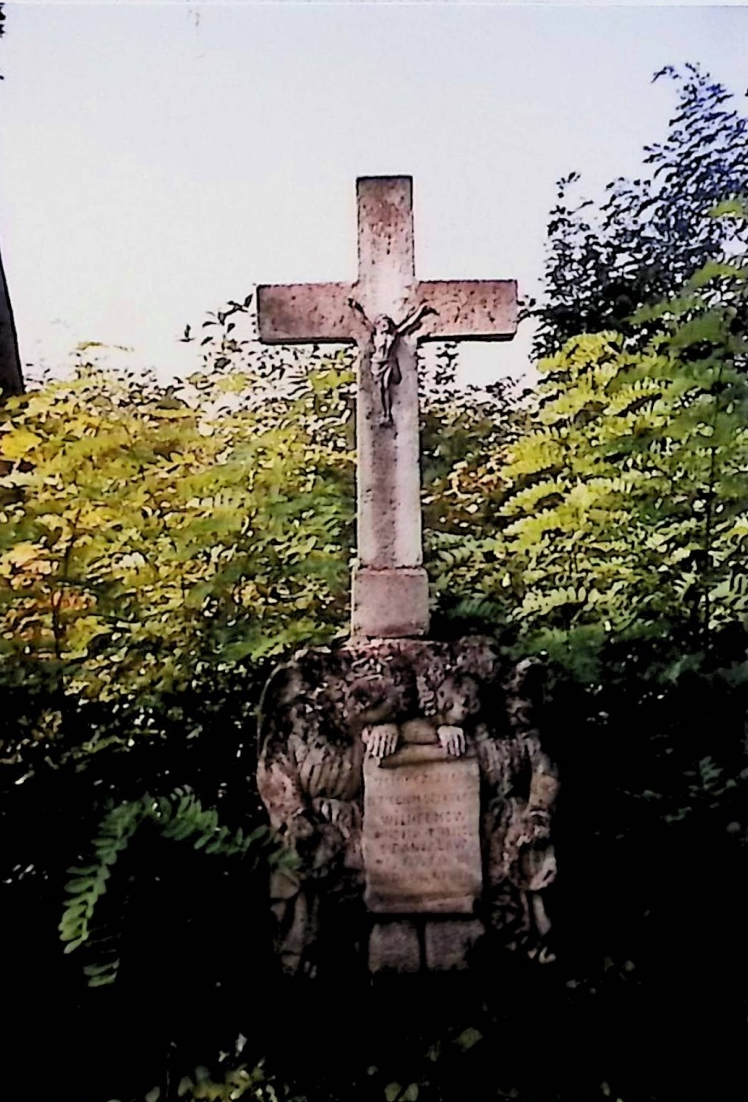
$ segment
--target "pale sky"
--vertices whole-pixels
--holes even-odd
[[[163,377],[193,369],[196,346],[177,343],[186,322],[198,328],[207,311],[247,294],[254,283],[355,279],[355,179],[357,175],[408,174],[414,177],[417,274],[423,278],[516,278],[525,294],[538,290],[547,217],[559,175],[580,170],[587,192],[594,195],[615,175],[636,175],[643,144],[662,138],[675,98],[673,85],[650,78],[663,65],[697,61],[736,94],[738,108],[746,109],[748,6],[575,6],[415,2],[288,3],[36,4],[7,2],[6,35],[0,43],[0,240],[25,363],[64,365],[76,343],[85,339],[132,346],[132,365],[154,366]],[[509,344],[481,346],[462,363],[468,377],[480,382],[527,365],[528,334]]]

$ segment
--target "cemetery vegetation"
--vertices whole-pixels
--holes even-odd
[[[526,303],[527,313],[536,319],[535,356],[540,357],[558,351],[568,339],[581,333],[613,329],[627,333],[636,310],[674,295],[698,270],[718,257],[740,254],[748,241],[746,220],[715,220],[711,213],[722,204],[745,195],[748,152],[748,120],[734,107],[732,94],[692,62],[679,69],[668,65],[655,74],[653,82],[668,80],[674,84],[678,102],[664,139],[644,148],[641,178],[617,178],[608,184],[602,199],[584,196],[581,174],[572,172],[558,181],[557,202],[550,215],[542,300]]]
[[[29,1091],[34,1063],[47,1062],[51,1096],[77,1099],[311,1099],[604,1098],[739,1097],[739,1048],[747,1015],[739,894],[746,870],[745,620],[748,609],[748,301],[744,164],[734,154],[746,131],[721,87],[690,66],[675,78],[681,100],[666,141],[648,150],[650,177],[612,185],[599,234],[586,215],[561,205],[550,221],[546,302],[537,306],[540,385],[530,395],[507,384],[465,392],[454,385],[455,349],[443,346],[426,381],[422,416],[425,522],[435,635],[494,634],[508,657],[539,656],[549,672],[542,736],[564,779],[556,832],[561,874],[548,905],[555,919],[556,963],[513,962],[480,995],[387,1009],[370,1030],[332,993],[295,994],[282,1019],[266,1011],[279,985],[267,944],[267,875],[284,856],[266,829],[254,782],[257,704],[270,668],[302,645],[334,644],[346,638],[354,508],[353,355],[260,348],[251,332],[252,296],[229,304],[183,338],[202,347],[202,369],[180,386],[97,365],[98,347],[81,347],[71,376],[45,380],[0,408],[0,675],[3,707],[2,770],[3,938],[28,978],[14,994],[16,1070]],[[705,149],[699,170],[687,159]],[[697,1054],[679,1067],[684,1046]]]

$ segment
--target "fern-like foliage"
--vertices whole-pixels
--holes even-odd
[[[59,927],[61,940],[66,943],[64,953],[71,953],[83,945],[96,946],[101,959],[84,967],[89,986],[100,986],[114,983],[120,964],[116,954],[116,940],[102,923],[96,923],[98,909],[116,864],[142,823],[148,821],[155,823],[163,837],[179,841],[191,841],[195,849],[209,854],[247,859],[255,866],[264,859],[270,867],[289,861],[288,851],[276,845],[268,828],[260,827],[249,833],[220,824],[217,810],[206,808],[191,790],[183,787],[175,789],[172,795],[155,797],[147,793],[140,798],[109,807],[92,842],[93,855],[90,863],[67,870],[72,877],[65,886],[68,897]]]
[[[748,614],[748,343],[745,322],[748,312],[748,263],[736,257],[731,263],[706,266],[671,298],[638,313],[627,336],[615,331],[579,335],[538,365],[543,378],[525,434],[505,443],[483,470],[474,472],[466,507],[473,510],[485,480],[481,529],[463,532],[432,529],[428,534],[431,580],[441,609],[465,610],[484,619],[486,627],[504,622],[521,648],[548,653],[587,680],[596,676],[593,655],[609,640],[675,635],[695,651],[708,650],[716,631]]]
[[[736,265],[726,279],[721,272],[710,277],[711,296],[704,295],[700,278],[680,295],[677,311],[669,312],[667,302],[658,307],[659,330],[632,340],[612,332],[576,337],[558,354],[540,364],[547,378],[540,391],[535,430],[515,445],[507,472],[515,485],[502,510],[507,522],[504,532],[508,553],[520,566],[515,620],[536,633],[596,624],[616,633],[689,624],[694,643],[707,646],[714,627],[743,618],[748,609],[746,577],[746,475],[748,471],[748,385],[745,372],[746,340],[734,320],[737,309],[745,310],[747,268]],[[652,322],[651,310],[637,324]]]

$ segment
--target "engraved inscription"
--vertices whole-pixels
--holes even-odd
[[[403,763],[395,753],[384,767],[369,759],[364,766],[364,803],[363,852],[367,886],[365,900],[369,910],[381,913],[433,912],[470,913],[482,886],[479,825],[479,769],[473,756],[460,759],[433,756],[433,746],[428,748],[430,756],[421,762],[413,761],[412,750]]]

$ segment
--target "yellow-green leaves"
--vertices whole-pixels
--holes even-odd
[[[5,408],[0,427],[0,448],[6,461],[0,476],[0,644],[7,660],[53,664],[63,692],[113,700],[144,692],[174,692],[191,681],[198,656],[207,656],[222,667],[275,654],[298,642],[329,638],[344,617],[352,510],[352,455],[345,442],[347,368],[331,364],[313,375],[300,397],[272,395],[267,402],[246,402],[229,411],[216,411],[214,389],[198,391],[191,404],[161,387],[86,367],[73,380],[54,382]]]
[[[16,460],[25,456],[35,448],[41,441],[41,437],[25,428],[8,430],[0,435],[0,458],[8,460]]]

